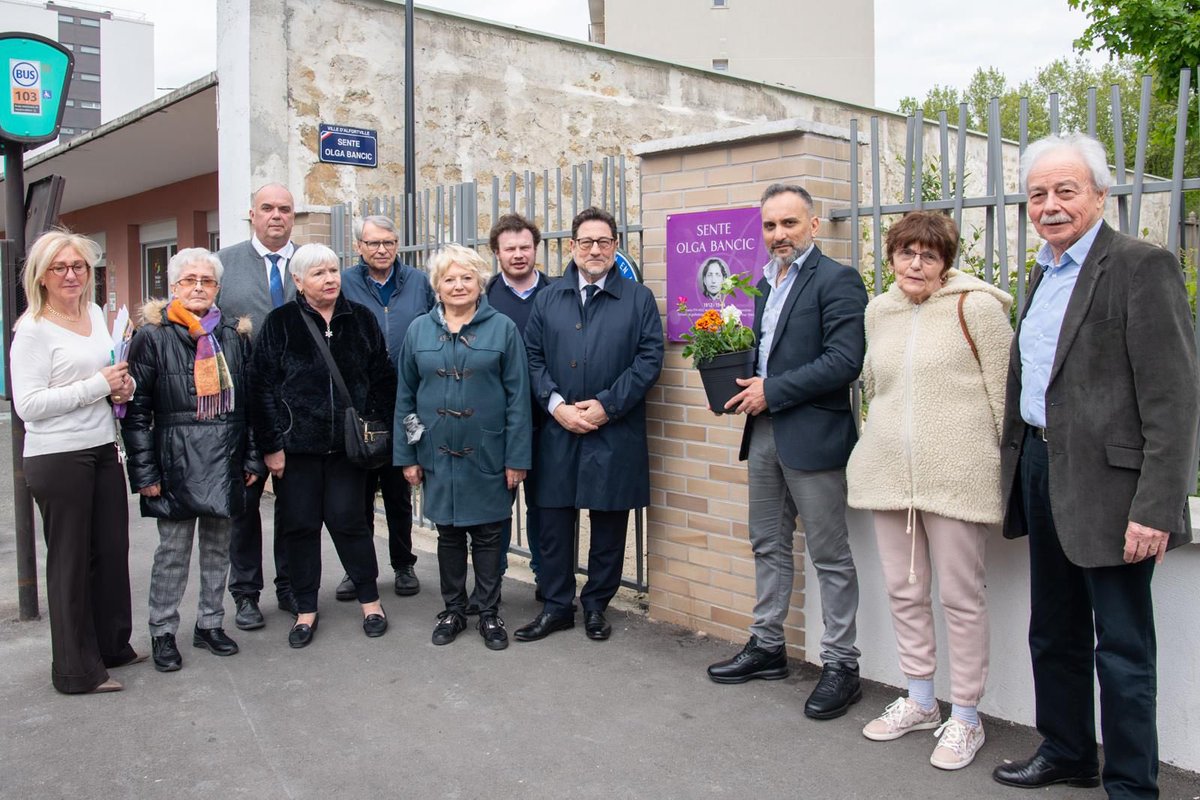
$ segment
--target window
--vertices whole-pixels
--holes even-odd
[[[100,82],[100,76],[95,74],[87,73],[77,73],[80,80],[88,82]]]
[[[70,24],[75,22],[74,17],[68,15],[58,14],[58,21],[62,24]]]
[[[60,42],[61,45],[65,48],[71,51],[74,51],[74,45],[71,43],[64,42]]]
[[[74,135],[76,131],[74,128],[66,127],[61,127],[59,131],[60,135]]]
[[[177,244],[173,242],[162,242],[151,244],[147,244],[142,247],[143,264],[142,287],[144,299],[168,297],[166,266],[169,260],[177,252]]]
[[[86,54],[99,55],[101,51],[99,47],[84,45],[80,45],[79,52]]]
[[[728,59],[712,59],[712,69],[718,71],[727,72],[729,68]]]
[[[80,128],[79,130],[79,134],[82,135],[87,133],[91,131],[93,129],[85,128]]]
[[[212,231],[208,233],[208,249],[215,254],[220,248],[220,234],[216,231]]]
[[[79,24],[82,26],[87,27],[100,28],[100,21],[96,19],[90,18],[83,18],[79,18]]]
[[[67,99],[65,102],[65,106],[68,107],[75,107],[76,103],[73,99]]]
[[[712,0],[712,8],[727,8],[728,6],[727,0]]]
[[[79,107],[83,109],[97,110],[101,109],[101,103],[94,101],[79,101]],[[68,101],[69,104],[73,104],[73,101]]]
[[[108,307],[107,284],[107,272],[105,260],[103,258],[93,266],[93,273],[95,284],[95,301],[102,309]]]

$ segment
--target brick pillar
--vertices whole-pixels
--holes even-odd
[[[756,597],[753,558],[748,540],[746,467],[737,457],[745,418],[708,412],[699,375],[681,355],[682,344],[668,342],[664,372],[648,401],[652,492],[648,518],[648,563],[650,616],[737,642],[745,641]],[[849,204],[849,134],[796,120],[642,145],[634,149],[641,157],[644,263],[647,284],[655,286],[665,314],[665,288],[666,215],[757,204],[764,188],[774,182],[801,183],[813,196],[823,223],[816,239],[824,252],[838,260],[849,259],[849,225],[832,226],[826,216],[829,209]],[[796,537],[796,584],[786,630],[790,655],[803,659],[805,643],[803,534]]]

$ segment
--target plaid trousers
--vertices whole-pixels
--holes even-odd
[[[187,585],[194,534],[198,521],[199,537],[200,590],[196,626],[202,629],[221,628],[224,616],[223,597],[229,566],[229,549],[231,519],[199,517],[183,520],[158,519],[160,541],[154,556],[149,595],[149,628],[152,636],[177,633],[180,619],[179,606]]]

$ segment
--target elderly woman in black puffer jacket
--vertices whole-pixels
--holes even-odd
[[[244,488],[265,476],[265,468],[251,442],[247,418],[250,321],[226,319],[214,303],[224,268],[218,259],[202,247],[179,251],[167,265],[172,301],[150,301],[143,309],[143,324],[130,343],[129,366],[137,386],[121,423],[131,488],[140,494],[141,515],[157,518],[160,538],[152,570],[149,601],[149,622],[155,668],[164,673],[182,668],[182,658],[174,640],[181,619],[178,610],[187,582],[194,532],[199,528],[201,588],[192,644],[222,657],[237,653],[239,647],[223,632],[223,598],[228,567],[231,518],[244,509]]]
[[[349,461],[344,451],[343,424],[345,405],[333,383],[322,349],[330,353],[357,410],[364,418],[378,420],[391,418],[396,394],[396,371],[388,357],[385,340],[373,312],[341,295],[341,270],[337,255],[324,245],[310,244],[299,247],[287,265],[298,291],[296,299],[270,312],[256,341],[253,363],[255,408],[252,417],[256,437],[274,481],[279,535],[283,535],[299,614],[287,640],[292,648],[306,647],[312,641],[317,625],[317,599],[321,570],[320,535],[324,522],[361,603],[365,635],[378,638],[387,628],[387,618],[380,603],[377,583],[378,569],[373,536],[362,509],[367,472]]]

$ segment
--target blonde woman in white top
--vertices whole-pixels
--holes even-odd
[[[30,250],[22,280],[29,306],[16,325],[10,356],[14,409],[25,423],[24,470],[27,482],[41,512],[47,549],[46,577],[52,642],[52,683],[60,693],[117,692],[123,687],[107,670],[144,660],[129,645],[132,627],[128,558],[128,510],[124,478],[115,443],[115,429],[110,402],[128,402],[134,387],[125,362],[112,365],[112,343],[103,312],[90,298],[94,296],[93,268],[101,252],[88,238],[64,231],[51,231],[39,237]]]

